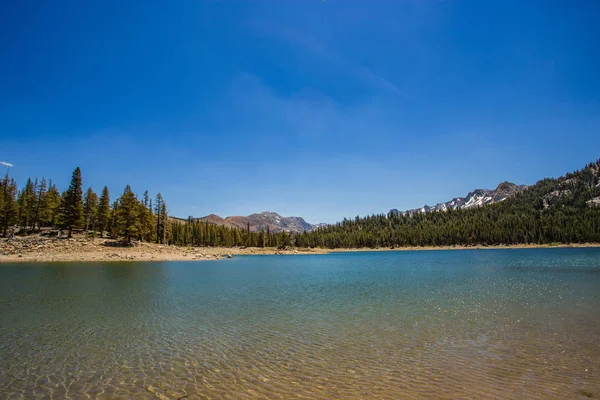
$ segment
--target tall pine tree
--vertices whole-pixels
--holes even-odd
[[[162,193],[158,193],[156,197],[155,203],[156,225],[156,243],[164,243],[166,234],[165,236],[166,228],[165,223],[166,219],[163,216],[163,208],[166,213],[166,208],[163,207],[164,203],[164,200],[161,194]]]
[[[81,170],[78,166],[73,172],[70,186],[63,196],[61,204],[61,214],[60,218],[62,223],[68,230],[68,237],[71,238],[73,228],[77,228],[81,226],[83,222],[83,207],[82,184]]]
[[[47,183],[44,177],[41,182],[37,187],[37,191],[36,195],[37,199],[35,212],[34,215],[34,232],[36,228],[39,230],[41,226],[41,217],[44,210],[47,206],[47,197],[46,199]]]
[[[96,219],[97,227],[100,233],[100,237],[103,237],[104,231],[109,230],[110,214],[110,197],[108,188],[105,186],[102,191],[101,197],[100,197],[96,214]]]
[[[98,198],[96,194],[90,186],[86,192],[84,196],[83,204],[84,212],[85,230],[95,230],[97,209],[98,209]]]
[[[36,197],[34,185],[31,179],[29,178],[26,183],[25,187],[23,189],[20,193],[17,200],[18,204],[19,224],[24,228],[28,227],[33,224],[32,221],[35,208]]]
[[[41,218],[44,225],[49,226],[53,226],[57,224],[59,217],[61,201],[61,196],[58,190],[54,184],[50,181],[48,190],[45,197],[45,207],[41,211],[42,216]]]
[[[3,236],[7,236],[10,227],[12,227],[18,222],[18,205],[16,200],[17,196],[17,186],[14,180],[9,178],[7,173],[2,183],[2,194],[1,192],[2,199],[0,213],[0,226]]]
[[[129,185],[127,185],[122,196],[119,200],[116,222],[117,226],[117,234],[123,237],[125,242],[129,244],[133,238],[138,236],[142,228],[142,224],[141,213],[144,208],[142,204],[137,199],[135,195],[132,191]]]

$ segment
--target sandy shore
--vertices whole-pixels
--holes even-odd
[[[594,247],[600,247],[600,243],[561,245],[549,246],[525,245],[503,246],[472,246],[416,247],[365,249],[318,249],[296,248],[283,250],[275,248],[255,248],[191,247],[169,246],[150,243],[141,243],[132,247],[116,247],[114,241],[109,239],[77,237],[70,239],[61,239],[36,236],[17,238],[10,241],[0,238],[0,263],[25,262],[86,262],[115,261],[154,261],[209,260],[228,258],[237,255],[299,254],[323,254],[339,252],[380,251],[449,250],[521,248]]]

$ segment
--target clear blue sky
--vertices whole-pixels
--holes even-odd
[[[64,190],[76,165],[82,167],[84,184],[98,191],[108,184],[114,199],[129,183],[135,192],[163,192],[172,215],[245,215],[264,210],[305,217],[308,222],[333,222],[345,217],[423,206],[463,195],[475,188],[493,188],[504,179],[525,185],[578,168],[600,156],[600,1],[348,1],[344,0],[236,2],[220,1],[89,1],[29,2],[6,0],[0,4],[0,160],[14,163],[11,173],[22,185],[28,176],[50,177]]]

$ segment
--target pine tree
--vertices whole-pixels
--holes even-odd
[[[36,195],[37,199],[35,212],[34,215],[34,226],[33,228],[35,232],[36,226],[39,231],[41,226],[41,222],[42,216],[47,205],[46,193],[47,189],[47,183],[44,177],[41,182],[37,187],[37,191]]]
[[[161,233],[162,237],[162,243],[169,244],[169,239],[168,241],[169,233],[168,214],[167,210],[167,206],[165,202],[163,200],[161,207],[161,212],[160,217],[162,220],[161,227],[162,225],[163,229]]]
[[[3,236],[7,236],[9,228],[15,225],[18,221],[17,186],[13,178],[9,180],[8,174],[7,174],[2,184],[2,192],[3,202],[2,200],[1,227]]]
[[[43,222],[46,226],[54,227],[58,222],[59,217],[61,200],[61,196],[55,184],[54,186],[51,181],[50,181],[48,190],[45,197],[45,207],[41,211],[41,218]]]
[[[127,185],[122,196],[119,200],[116,223],[117,223],[117,235],[124,237],[125,242],[129,244],[132,238],[137,236],[140,233],[142,226],[141,212],[144,208],[142,204],[136,198],[129,185]]]
[[[83,213],[82,184],[81,171],[78,166],[73,173],[71,182],[69,188],[64,194],[61,204],[61,217],[60,215],[61,222],[68,230],[68,237],[71,238],[73,229],[81,226],[83,222]]]
[[[96,221],[97,227],[100,233],[100,237],[103,237],[104,231],[108,230],[110,219],[110,197],[108,188],[105,186],[102,191],[101,197],[100,197],[96,214]]]
[[[83,204],[84,212],[85,230],[95,230],[97,210],[98,210],[98,198],[96,194],[91,187],[88,188],[84,197]]]
[[[154,214],[152,208],[152,201],[147,190],[144,193],[142,202],[143,208],[141,212],[142,226],[141,239],[151,242],[154,234]]]
[[[118,221],[119,201],[117,200],[113,202],[112,208],[110,212],[110,218],[108,224],[107,229],[111,238],[118,238]]]
[[[25,187],[23,189],[19,194],[17,202],[18,202],[18,217],[19,223],[22,227],[24,229],[32,224],[33,213],[35,209],[35,204],[36,198],[34,185],[30,177],[26,183]]]
[[[165,218],[163,218],[163,209],[167,209],[163,207],[164,201],[161,193],[158,193],[155,200],[156,227],[156,243],[164,243],[166,234],[165,223]]]

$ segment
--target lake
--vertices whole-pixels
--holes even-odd
[[[377,252],[287,256],[249,256],[217,261],[137,263],[29,264],[0,265],[0,399],[134,399],[274,398],[346,399],[351,398],[488,398],[558,399],[600,397],[600,248],[544,249]]]

